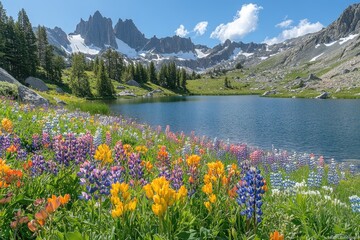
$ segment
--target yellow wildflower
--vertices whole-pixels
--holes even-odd
[[[216,199],[216,195],[215,194],[211,194],[209,197],[209,201],[212,203],[215,203],[217,198]]]
[[[112,156],[112,152],[110,148],[105,144],[101,144],[97,149],[94,156],[95,159],[100,161],[103,163],[101,164],[111,163],[113,161]]]
[[[188,166],[195,166],[199,165],[200,159],[201,159],[200,156],[196,155],[192,155],[190,156],[186,159]]]
[[[125,212],[130,211],[134,211],[136,207],[137,203],[137,199],[136,198],[130,199],[129,186],[129,185],[125,183],[121,183],[117,182],[117,183],[112,184],[110,192],[111,194],[111,198],[110,198],[112,205],[113,203],[114,208],[111,213],[112,217],[114,218],[121,217]]]
[[[142,146],[139,146],[135,147],[135,151],[136,151],[141,154],[143,154],[143,155],[147,153],[148,150],[146,146],[140,145]]]
[[[13,124],[12,124],[11,120],[7,119],[8,118],[3,118],[1,122],[2,127],[6,132],[11,133],[13,128]]]
[[[209,201],[205,202],[204,203],[205,207],[210,211],[211,209],[211,205]]]
[[[210,182],[206,184],[202,187],[202,191],[206,194],[208,195],[212,194],[213,190],[212,185],[212,183]]]
[[[163,177],[162,177],[154,179],[150,184],[145,185],[143,188],[145,191],[146,195],[148,198],[153,200],[154,204],[152,205],[152,209],[155,215],[159,216],[157,217],[162,217],[165,213],[168,207],[172,206],[175,202],[179,200],[184,198],[187,194],[187,189],[183,186],[181,187],[177,193],[174,189],[173,190],[170,186],[170,182]]]
[[[132,152],[132,148],[130,144],[124,144],[123,147],[124,151],[127,156],[130,156]]]

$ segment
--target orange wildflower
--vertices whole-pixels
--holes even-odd
[[[33,164],[31,160],[27,160],[29,161],[23,164],[24,171],[25,170],[26,171],[31,168]]]
[[[17,151],[17,150],[16,146],[12,145],[9,147],[8,147],[6,151],[9,153],[16,153]]]
[[[63,205],[64,205],[70,201],[70,195],[68,194],[63,195],[65,196],[59,196],[59,200],[62,206]]]
[[[278,231],[274,231],[274,233],[271,233],[270,236],[270,240],[284,240],[284,235],[280,234]]]
[[[52,213],[56,211],[56,209],[60,206],[61,202],[60,202],[59,198],[54,195],[52,195],[52,197],[48,199],[46,206],[46,210],[48,213]]]

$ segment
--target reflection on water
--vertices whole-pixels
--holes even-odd
[[[272,146],[293,151],[321,154],[328,158],[332,157],[337,160],[354,159],[360,159],[360,100],[354,100],[281,99],[265,98],[254,96],[190,96],[188,97],[144,98],[126,99],[109,102],[110,108],[112,112],[136,119],[137,121],[155,126],[159,125],[163,127],[170,125],[172,131],[189,133],[194,130],[199,135],[205,135],[212,138],[217,137],[235,143],[240,142],[270,150]]]

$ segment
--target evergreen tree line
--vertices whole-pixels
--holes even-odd
[[[103,61],[104,67],[108,77],[119,82],[126,82],[133,79],[139,83],[142,84],[149,82],[174,90],[186,90],[186,81],[188,80],[200,78],[200,75],[195,73],[194,71],[190,74],[183,68],[178,68],[174,62],[163,64],[159,70],[156,69],[154,62],[150,62],[147,66],[139,62],[126,64],[121,54],[114,50],[109,49],[100,57],[96,57],[94,61],[90,62],[90,67],[94,72],[96,76],[98,73],[100,62]]]
[[[45,77],[50,80],[61,81],[61,77],[62,71],[65,67],[64,59],[60,56],[55,56],[53,47],[48,43],[46,31],[45,27],[38,27],[36,35],[34,32],[28,17],[24,9],[19,11],[17,21],[15,21],[12,17],[8,17],[2,4],[0,1],[0,66],[6,70],[12,75],[19,80],[22,81],[30,76],[36,76]]]

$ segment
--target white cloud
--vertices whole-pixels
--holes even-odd
[[[180,37],[184,37],[190,33],[185,29],[184,25],[181,24],[177,30],[175,32],[176,35]]]
[[[309,19],[304,19],[300,21],[298,25],[282,31],[281,34],[276,37],[272,38],[266,38],[263,43],[266,43],[270,45],[282,42],[288,39],[299,37],[307,34],[316,32],[320,30],[324,27],[320,22],[312,23],[307,20]]]
[[[281,28],[286,28],[290,26],[293,22],[293,20],[289,19],[287,20],[285,20],[281,22],[274,26]]]
[[[248,4],[244,4],[240,10],[238,11],[236,16],[235,16],[233,21],[225,24],[221,24],[212,32],[210,37],[219,39],[221,42],[225,42],[227,39],[234,40],[238,40],[240,39],[249,33],[255,31],[257,26],[259,12],[262,8],[262,7],[252,3]]]
[[[197,35],[202,35],[206,32],[208,24],[208,22],[206,21],[201,21],[203,22],[199,22],[198,25],[197,23],[193,30]]]

